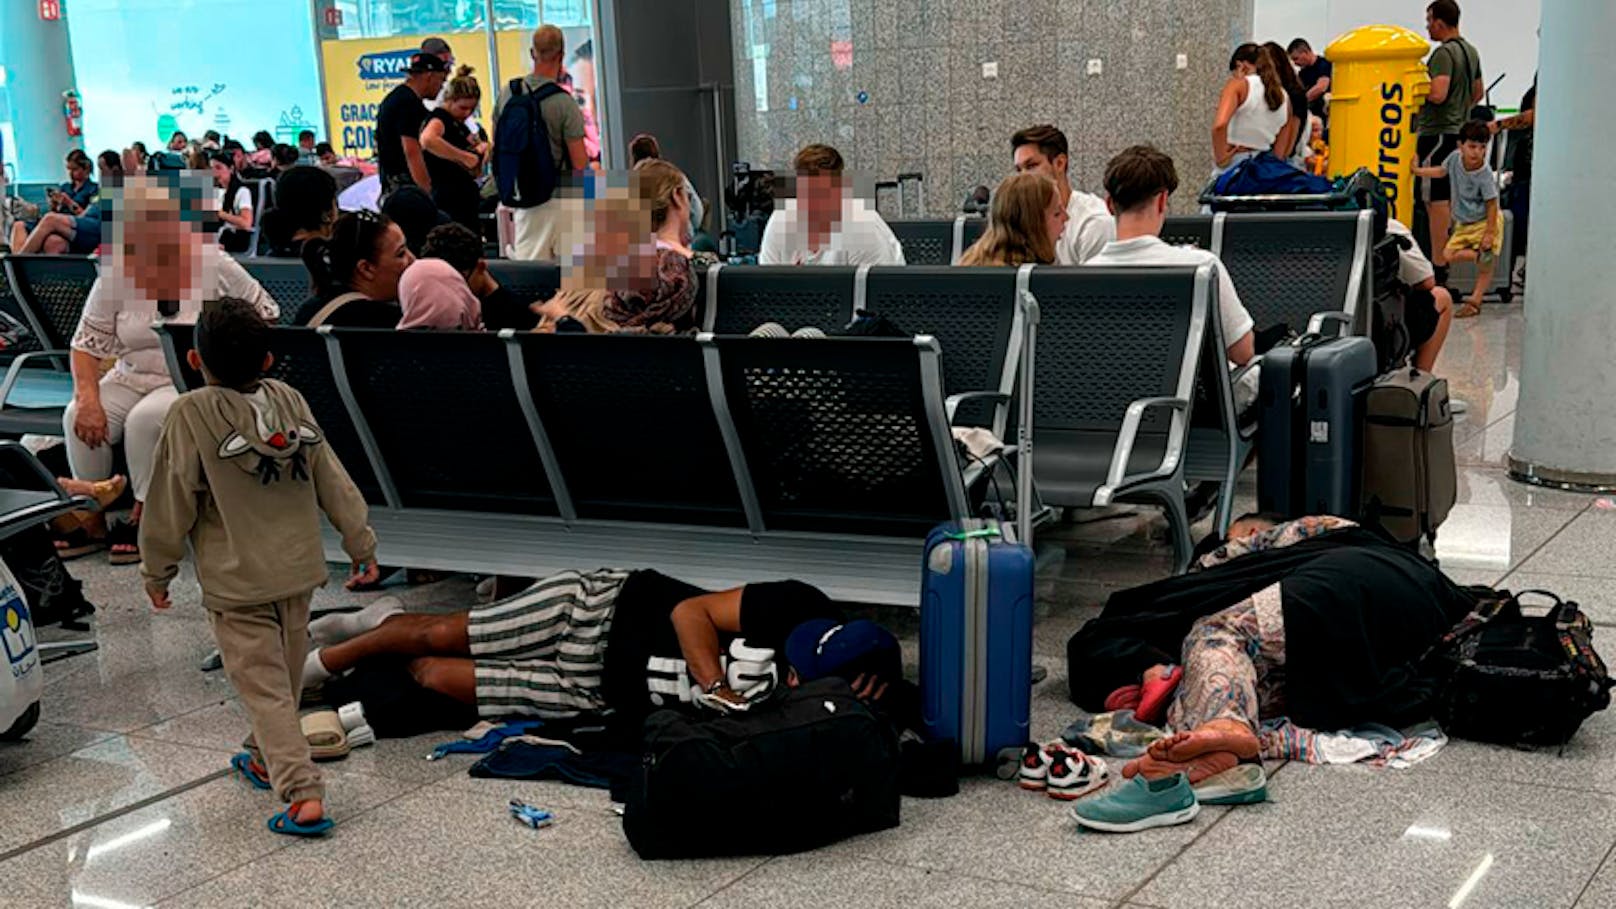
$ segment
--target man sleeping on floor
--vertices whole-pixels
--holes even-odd
[[[1369,721],[1399,728],[1429,718],[1433,685],[1420,675],[1418,663],[1432,644],[1471,611],[1475,600],[1416,554],[1342,518],[1310,517],[1287,522],[1251,515],[1234,522],[1225,544],[1198,559],[1189,574],[1112,594],[1100,616],[1086,624],[1068,643],[1071,699],[1086,710],[1100,712],[1119,690],[1161,677],[1169,665],[1182,665],[1182,677],[1166,713],[1171,734],[1123,769],[1124,776],[1163,777],[1185,771],[1192,784],[1258,757],[1260,723],[1283,717],[1300,727],[1318,730],[1346,729]]]
[[[898,641],[885,629],[870,621],[842,622],[840,613],[822,592],[797,580],[762,583],[712,593],[653,571],[600,570],[565,572],[540,580],[516,595],[451,614],[403,613],[395,600],[378,600],[356,614],[323,617],[309,624],[312,644],[302,679],[309,688],[375,657],[408,657],[410,673],[421,686],[477,708],[483,718],[522,716],[560,718],[607,712],[631,722],[660,707],[700,706],[721,711],[742,710],[777,684],[790,685],[832,675],[845,677],[859,696],[890,711],[917,699],[907,696]]]

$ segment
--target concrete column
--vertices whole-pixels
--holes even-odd
[[[63,3],[63,18],[52,22],[39,19],[37,2],[30,0],[5,0],[0,3],[0,64],[6,68],[6,89],[16,145],[5,149],[7,162],[16,165],[19,182],[60,182],[63,178],[63,158],[70,149],[80,144],[66,135],[62,110],[62,92],[75,87],[68,33],[68,3]]]
[[[1616,81],[1616,2],[1557,2],[1542,4],[1540,97],[1537,119],[1520,394],[1509,466],[1512,477],[1529,482],[1604,490],[1616,489],[1616,287],[1611,284],[1609,266],[1616,229],[1616,179],[1600,173],[1595,150],[1616,143],[1616,93],[1596,89]]]

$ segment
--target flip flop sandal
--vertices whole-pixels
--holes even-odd
[[[108,548],[107,538],[92,536],[81,527],[68,532],[54,541],[56,554],[63,561],[71,561]]]
[[[255,789],[266,791],[271,789],[272,785],[269,779],[261,774],[253,767],[251,754],[244,751],[238,753],[231,758],[230,765],[234,772]]]
[[[105,537],[111,549],[109,553],[109,563],[115,566],[139,564],[141,560],[138,544],[138,525],[127,522],[116,524]]]
[[[350,751],[350,744],[338,712],[331,709],[321,709],[304,714],[300,719],[300,724],[308,744],[311,758],[316,761],[331,761],[346,757]]]
[[[1479,315],[1481,311],[1481,307],[1469,302],[1466,302],[1461,304],[1454,314],[1454,318],[1462,319],[1475,317]]]
[[[334,824],[330,818],[324,817],[317,821],[305,825],[292,818],[289,809],[279,812],[268,819],[267,826],[273,832],[283,835],[310,838],[323,836],[333,828]]]

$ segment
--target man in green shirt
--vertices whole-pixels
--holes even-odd
[[[1460,9],[1456,0],[1434,0],[1427,8],[1426,16],[1429,38],[1440,43],[1428,59],[1427,66],[1431,82],[1429,93],[1418,115],[1417,153],[1421,167],[1439,167],[1458,148],[1458,133],[1485,92],[1479,52],[1459,34]],[[1427,201],[1431,256],[1439,286],[1445,284],[1447,275],[1446,246],[1451,220],[1451,189],[1447,178],[1422,179],[1425,188],[1419,195]]]

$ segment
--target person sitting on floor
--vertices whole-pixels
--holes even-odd
[[[420,258],[406,270],[399,283],[399,293],[402,315],[397,327],[402,330],[415,329],[446,331],[482,331],[484,327],[479,299],[471,290],[465,278],[450,264],[440,259]]]
[[[1196,266],[1212,263],[1217,276],[1219,313],[1224,344],[1231,368],[1246,366],[1256,356],[1254,321],[1241,302],[1229,275],[1216,254],[1191,247],[1170,245],[1159,237],[1167,215],[1169,197],[1179,185],[1173,159],[1150,145],[1137,145],[1124,150],[1108,163],[1104,178],[1108,206],[1116,218],[1116,238],[1083,264],[1093,266]],[[1258,383],[1257,367],[1247,371],[1233,387],[1237,412],[1243,412],[1256,398]]]
[[[463,278],[480,303],[484,325],[491,332],[508,328],[529,332],[537,326],[539,318],[532,308],[518,299],[495,279],[488,268],[483,240],[473,231],[457,223],[440,225],[429,232],[422,249],[421,259],[441,259],[451,265]]]
[[[358,612],[322,617],[309,625],[313,645],[302,678],[310,686],[376,657],[410,657],[409,672],[422,687],[476,707],[483,717],[535,716],[564,717],[610,710],[631,722],[656,708],[701,706],[721,711],[739,710],[777,684],[793,685],[817,677],[813,670],[830,651],[852,651],[877,657],[880,668],[850,679],[856,692],[872,701],[882,701],[891,686],[903,687],[898,644],[888,631],[871,622],[842,623],[840,613],[822,591],[796,580],[759,583],[712,593],[653,571],[599,570],[587,572],[568,571],[537,581],[522,593],[465,611],[443,614],[404,614],[395,599],[378,600]]]
[[[992,197],[992,216],[986,231],[961,257],[959,264],[963,266],[1019,266],[1025,264],[1054,264],[1056,257],[1056,245],[1066,228],[1070,214],[1054,180],[1038,172],[1024,172],[1005,177]]]
[[[297,310],[295,324],[315,327],[322,325],[395,328],[403,314],[397,303],[399,279],[415,258],[406,244],[403,231],[385,215],[367,211],[344,213],[334,222],[329,238],[313,237],[304,242],[301,256],[313,279],[314,295]]]
[[[1123,775],[1157,779],[1184,772],[1193,784],[1261,756],[1261,723],[1286,717],[1298,728],[1333,731],[1371,722],[1399,726],[1428,719],[1435,686],[1418,668],[1428,649],[1475,606],[1473,599],[1415,553],[1340,517],[1308,517],[1290,521],[1264,515],[1246,515],[1233,523],[1225,543],[1198,559],[1190,574],[1112,594],[1100,616],[1086,624],[1068,643],[1072,700],[1089,711],[1138,703],[1137,711],[1150,715],[1164,703],[1170,734],[1124,768]]]

